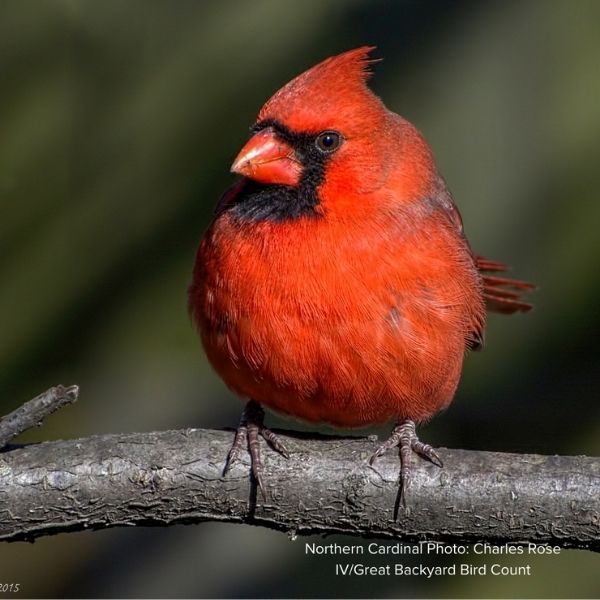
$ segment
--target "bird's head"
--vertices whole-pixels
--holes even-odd
[[[367,194],[381,188],[388,180],[391,172],[398,169],[398,157],[403,153],[407,166],[412,162],[406,148],[430,155],[427,147],[418,133],[409,123],[387,110],[382,102],[366,85],[370,64],[377,61],[368,57],[373,47],[361,47],[327,59],[292,80],[272,96],[262,108],[252,129],[253,135],[239,153],[232,166],[232,171],[263,185],[282,186],[300,190],[301,194],[314,196],[313,202],[306,203],[318,212],[351,204],[358,194]]]

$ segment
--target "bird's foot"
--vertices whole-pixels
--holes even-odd
[[[245,407],[232,445],[229,452],[223,472],[223,477],[239,459],[240,453],[245,447],[250,451],[252,474],[264,497],[266,497],[263,481],[263,465],[260,451],[259,436],[263,437],[273,449],[289,459],[289,453],[277,435],[263,425],[264,411],[258,402],[250,400]]]
[[[400,496],[403,506],[406,507],[406,493],[410,484],[411,478],[411,459],[413,451],[420,456],[428,460],[439,467],[444,465],[435,450],[430,445],[422,443],[418,438],[416,434],[414,421],[407,419],[397,424],[392,431],[391,435],[384,443],[379,446],[369,460],[369,464],[373,464],[376,459],[384,454],[390,449],[398,447],[399,451],[401,466],[400,473]]]

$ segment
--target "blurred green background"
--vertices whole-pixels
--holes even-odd
[[[79,437],[102,433],[236,425],[242,406],[210,371],[186,312],[186,290],[196,247],[221,191],[233,181],[228,169],[263,101],[293,76],[327,56],[362,44],[376,44],[381,58],[371,85],[390,107],[415,123],[429,140],[461,210],[472,246],[481,254],[515,265],[514,275],[539,283],[534,313],[509,318],[491,316],[485,352],[470,354],[455,403],[421,432],[431,444],[477,449],[600,455],[598,340],[600,280],[600,1],[541,0],[496,2],[313,0],[193,1],[185,0],[4,0],[0,5],[0,414],[56,383],[81,385],[81,399],[18,441]],[[387,578],[335,579],[332,559],[304,557],[304,541],[262,529],[220,523],[162,529],[138,528],[66,535],[0,547],[0,582],[21,582],[22,596],[35,597],[233,597],[592,597],[600,595],[600,556],[584,551],[565,551],[559,556],[532,560],[531,578],[393,579]],[[523,559],[501,559],[502,564],[523,564]],[[291,426],[269,415],[269,424]]]

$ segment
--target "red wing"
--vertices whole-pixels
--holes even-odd
[[[484,297],[488,311],[506,314],[512,314],[518,312],[527,312],[533,308],[532,304],[524,300],[523,296],[536,287],[534,284],[520,280],[513,279],[487,274],[491,273],[502,273],[510,269],[505,264],[475,255],[471,252],[474,263],[481,276]],[[445,214],[451,224],[464,239],[468,247],[470,247],[464,234],[462,218],[456,205],[441,176],[438,181],[436,193],[433,198],[434,205]],[[483,346],[485,322],[473,323],[473,329],[467,340],[467,346],[471,349],[477,349]]]
[[[518,312],[527,312],[533,308],[532,304],[523,300],[523,295],[535,288],[535,285],[524,281],[489,275],[485,272],[504,272],[509,269],[505,264],[472,254],[475,264],[482,277],[483,290],[487,308],[492,311],[507,314]],[[440,177],[437,183],[437,188],[433,200],[436,206],[441,209],[458,232],[464,237],[462,217],[452,197],[445,184],[444,180]],[[481,339],[480,332],[476,332],[475,338]]]

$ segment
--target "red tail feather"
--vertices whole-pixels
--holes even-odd
[[[492,311],[507,314],[511,314],[517,312],[527,312],[533,308],[532,304],[523,300],[523,295],[529,291],[535,289],[536,285],[524,281],[489,275],[484,272],[504,272],[508,270],[508,267],[502,263],[484,258],[485,257],[475,256],[477,269],[482,273],[482,278],[484,289],[484,297],[486,301],[487,308]]]

